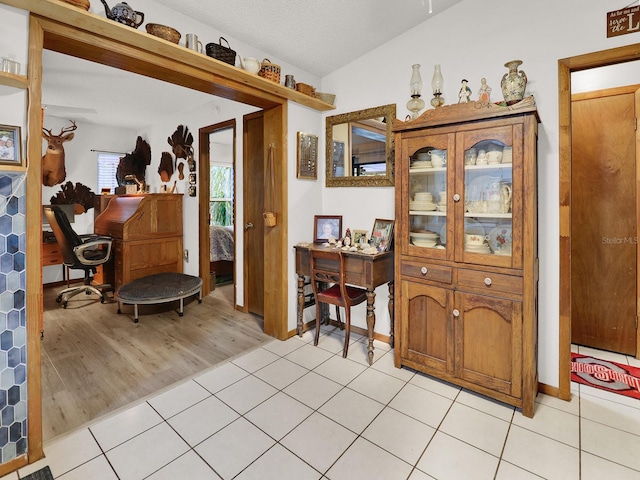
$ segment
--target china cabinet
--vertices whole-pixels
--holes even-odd
[[[538,274],[537,241],[536,145],[539,119],[533,97],[527,97],[515,105],[503,106],[492,104],[467,103],[435,108],[414,120],[394,123],[396,154],[396,190],[395,283],[396,287],[395,358],[396,368],[405,365],[520,408],[525,416],[532,416],[537,387],[537,282]]]

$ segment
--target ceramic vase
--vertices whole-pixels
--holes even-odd
[[[501,81],[501,87],[506,105],[512,105],[522,100],[524,97],[527,81],[526,73],[522,70],[518,71],[518,67],[523,63],[519,60],[514,60],[504,64],[509,69],[509,73],[505,73]]]

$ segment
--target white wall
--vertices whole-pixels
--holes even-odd
[[[409,98],[409,82],[412,64],[421,63],[424,88],[423,95],[428,105],[433,64],[441,64],[445,83],[443,91],[446,104],[455,103],[462,79],[466,77],[473,92],[472,99],[476,99],[481,77],[486,77],[494,100],[501,100],[500,81],[506,70],[504,63],[513,59],[521,59],[528,78],[527,94],[535,96],[541,120],[539,132],[539,246],[540,268],[539,323],[539,380],[547,385],[558,386],[559,286],[559,227],[558,110],[557,63],[559,59],[634,43],[640,39],[637,33],[606,39],[606,12],[615,9],[615,5],[595,0],[540,0],[534,3],[522,0],[485,0],[481,2],[464,1],[323,79],[322,91],[337,93],[339,113],[389,103],[398,103],[398,118],[403,119],[408,112],[405,106]],[[323,209],[325,213],[335,213],[353,204],[345,224],[353,226],[358,215],[373,210],[380,216],[393,214],[394,189],[324,189],[323,194]],[[626,83],[639,83],[635,75]],[[376,325],[376,330],[387,327]],[[360,208],[365,203],[369,209]]]

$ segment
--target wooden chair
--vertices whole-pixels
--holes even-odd
[[[366,289],[346,285],[345,257],[341,250],[322,250],[310,249],[311,282],[313,287],[316,305],[316,328],[314,346],[318,344],[322,314],[322,303],[336,306],[337,312],[339,307],[344,307],[346,313],[345,326],[345,338],[343,352],[343,358],[347,357],[350,333],[351,313],[351,306],[357,305],[367,300]],[[324,289],[320,289],[320,285],[330,285]]]

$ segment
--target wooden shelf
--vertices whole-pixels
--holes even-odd
[[[43,24],[48,25],[44,40],[45,48],[104,64],[111,65],[114,54],[124,54],[131,57],[131,61],[117,62],[118,68],[148,76],[162,67],[164,80],[232,100],[267,107],[278,103],[275,98],[286,99],[319,111],[333,110],[335,106],[245,71],[242,69],[149,34],[143,30],[135,29],[57,0],[0,0],[0,2],[29,11]],[[73,43],[81,36],[84,42]],[[256,92],[260,92],[260,99],[255,98]]]
[[[18,75],[13,74],[4,72],[0,72],[0,85],[5,85],[17,88],[24,89],[28,89],[28,80],[26,76]]]

